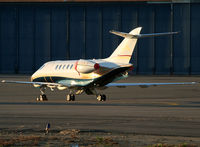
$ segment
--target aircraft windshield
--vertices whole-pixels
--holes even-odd
[[[40,71],[45,65],[46,64],[42,65],[39,69]]]

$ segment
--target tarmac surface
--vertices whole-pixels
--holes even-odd
[[[200,84],[194,85],[181,85],[159,86],[146,88],[134,87],[121,88],[113,87],[100,92],[106,94],[108,98],[106,102],[98,102],[94,96],[81,95],[76,97],[76,102],[66,102],[65,97],[68,91],[67,90],[61,91],[56,90],[52,93],[49,89],[46,92],[49,101],[45,102],[36,102],[36,97],[40,94],[39,89],[35,88],[31,85],[19,84],[9,84],[1,83],[0,102],[0,146],[1,144],[1,139],[6,139],[20,135],[38,135],[43,133],[47,123],[51,124],[50,133],[51,131],[51,136],[59,136],[61,132],[65,130],[78,131],[79,138],[79,142],[73,140],[75,144],[86,146],[93,145],[95,144],[90,142],[92,137],[96,139],[96,143],[101,146],[107,145],[105,143],[99,144],[102,139],[97,137],[100,136],[103,138],[110,137],[113,142],[112,142],[111,146],[125,146],[145,146],[159,143],[164,144],[178,144],[185,143],[196,146],[200,146]],[[200,81],[200,77],[196,76],[172,76],[134,76],[119,82],[196,82]],[[29,81],[29,76],[1,75],[0,80],[6,80]],[[68,143],[60,144],[54,141],[51,141],[51,145],[72,146]],[[43,144],[40,142],[36,145],[46,145],[43,140]],[[87,143],[81,144],[86,140]],[[87,138],[89,135],[91,138]]]

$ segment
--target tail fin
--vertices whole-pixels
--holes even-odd
[[[107,57],[108,61],[115,62],[125,63],[125,64],[129,63],[130,60],[136,44],[137,42],[137,38],[133,38],[130,36],[139,35],[142,28],[143,27],[137,27],[139,28],[135,28],[135,29],[128,33],[124,33],[115,31],[111,31],[112,34],[113,32],[113,34],[121,36],[125,38],[115,50],[109,58],[108,59]]]
[[[115,31],[111,31],[109,32],[114,34],[125,38],[115,50],[107,60],[112,62],[125,63],[125,64],[129,63],[130,60],[132,56],[138,38],[143,38],[147,37],[160,36],[176,34],[179,32],[170,32],[160,33],[144,34],[140,34],[142,27],[138,27],[128,33],[121,32]]]

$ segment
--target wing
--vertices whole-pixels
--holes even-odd
[[[110,87],[115,87],[113,86],[117,87],[121,87],[132,86],[139,86],[143,88],[146,88],[150,86],[154,86],[165,85],[192,85],[190,84],[194,85],[192,84],[198,84],[198,82],[178,82],[176,83],[110,83],[105,86]]]
[[[64,85],[56,83],[44,82],[36,82],[22,81],[13,81],[5,80],[0,81],[3,83],[11,83],[24,84],[29,84],[40,85],[53,86],[64,86]]]

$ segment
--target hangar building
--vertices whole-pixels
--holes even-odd
[[[200,28],[200,1],[184,0],[0,0],[0,74],[31,74],[45,62],[51,60],[55,60],[95,58],[101,58],[108,57],[118,45],[123,38],[110,34],[108,30],[115,30],[127,32],[138,26],[143,26],[142,33],[180,31],[179,35],[140,39],[134,52],[132,59],[134,66],[134,74],[151,74],[177,75],[181,74],[188,75],[196,75],[200,74]]]

